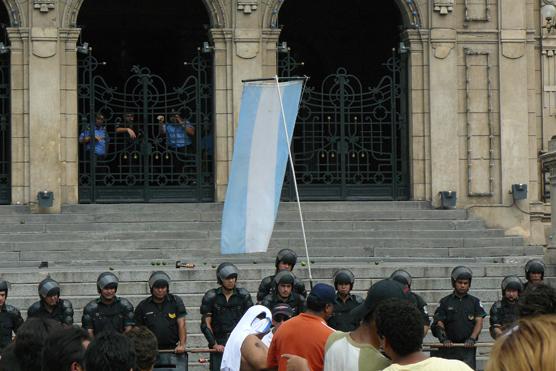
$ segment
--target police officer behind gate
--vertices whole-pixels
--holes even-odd
[[[462,266],[455,267],[451,274],[452,287],[454,287],[453,293],[441,299],[439,306],[435,313],[432,328],[433,335],[439,339],[446,347],[439,350],[439,356],[443,358],[461,360],[474,369],[476,361],[476,350],[474,346],[480,333],[486,313],[479,299],[468,294],[472,279],[472,272],[468,267]],[[452,343],[465,343],[465,348],[452,348]]]
[[[216,272],[216,276],[220,287],[206,291],[201,303],[200,312],[202,316],[201,321],[201,330],[208,342],[209,347],[218,351],[210,354],[210,369],[213,371],[219,371],[220,369],[224,347],[232,331],[249,307],[253,305],[250,293],[246,289],[236,287],[237,278],[239,272],[236,266],[230,263],[226,262],[219,265]]]
[[[519,319],[519,314],[518,299],[523,290],[523,285],[520,279],[516,276],[506,276],[501,283],[502,299],[493,304],[490,311],[490,334],[495,339],[503,333],[514,323]]]
[[[47,277],[39,283],[38,292],[40,299],[29,307],[27,313],[28,318],[36,317],[53,319],[61,323],[61,324],[71,326],[74,322],[73,318],[74,312],[72,304],[69,300],[64,299],[60,299],[60,287],[58,282],[49,277]]]
[[[530,286],[543,283],[544,278],[545,266],[541,260],[537,259],[531,259],[526,263],[525,268],[525,274],[527,282],[524,284],[523,291],[527,290]]]
[[[83,310],[82,323],[83,328],[87,329],[91,336],[97,335],[103,331],[116,331],[122,333],[130,330],[134,324],[133,306],[127,299],[116,296],[119,280],[112,272],[104,272],[99,275],[97,279],[97,290],[100,295],[100,297],[88,303]]]
[[[427,309],[427,304],[423,298],[419,295],[411,291],[412,277],[407,271],[400,269],[395,271],[391,274],[390,278],[400,283],[404,286],[404,290],[419,310],[423,319],[424,323],[424,336],[426,335],[429,329],[430,325],[430,320]]]
[[[148,283],[152,295],[139,303],[135,310],[135,321],[136,325],[144,325],[156,335],[159,349],[174,349],[175,353],[184,353],[186,345],[186,318],[187,312],[182,299],[178,296],[169,293],[170,278],[164,271],[156,271],[151,274]]]
[[[355,278],[352,272],[347,269],[341,269],[334,274],[334,285],[336,290],[336,302],[334,305],[334,310],[332,316],[327,321],[328,325],[336,330],[347,332],[355,330],[360,325],[354,316],[350,315],[351,310],[363,303],[363,298],[358,295],[350,294],[353,287]]]
[[[287,270],[292,271],[297,261],[297,254],[292,250],[287,248],[279,251],[276,257],[275,264],[276,270],[274,275],[268,276],[262,279],[257,292],[257,302],[262,304],[262,301],[267,295],[272,293],[275,288],[274,278],[277,273],[283,270]],[[293,287],[293,291],[305,298],[307,294],[304,283],[296,278]]]
[[[262,300],[261,305],[265,306],[269,309],[272,309],[275,305],[284,303],[289,305],[292,309],[294,316],[305,311],[305,297],[293,291],[296,279],[294,275],[288,270],[283,270],[274,275],[274,289]]]
[[[8,282],[4,280],[0,280],[0,351],[2,351],[5,347],[11,343],[13,335],[22,324],[23,320],[19,310],[15,307],[6,303],[9,289],[8,288]]]

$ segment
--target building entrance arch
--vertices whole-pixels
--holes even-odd
[[[12,170],[11,163],[12,159],[12,155],[11,101],[10,63],[10,56],[8,47],[7,28],[13,20],[14,13],[11,18],[4,3],[0,5],[0,41],[3,45],[0,49],[0,204],[11,204]]]

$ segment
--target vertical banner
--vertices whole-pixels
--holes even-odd
[[[269,81],[253,81],[244,83],[238,129],[236,135],[231,169],[224,207],[221,238],[221,254],[229,254],[263,252],[267,251],[278,210],[285,172],[288,161],[288,152],[296,121],[303,84],[303,79],[285,82]],[[287,136],[284,128],[287,127]]]

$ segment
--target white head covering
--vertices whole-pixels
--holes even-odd
[[[221,365],[221,371],[239,371],[241,363],[241,347],[246,337],[253,334],[264,334],[269,331],[272,323],[272,316],[269,309],[261,305],[255,305],[248,309],[236,326],[232,332],[226,344]],[[257,318],[260,314],[264,313],[265,317],[261,319]]]

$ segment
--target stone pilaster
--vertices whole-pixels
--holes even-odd
[[[548,152],[540,157],[541,160],[544,166],[550,170],[551,198],[551,233],[552,237],[545,251],[545,262],[551,264],[556,264],[556,198],[556,137],[554,137],[549,141],[548,148]]]

